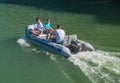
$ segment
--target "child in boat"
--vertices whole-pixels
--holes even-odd
[[[53,29],[50,24],[50,19],[46,19],[46,22],[44,24],[44,33],[47,34],[48,34],[53,32]]]

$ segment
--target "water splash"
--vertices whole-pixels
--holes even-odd
[[[17,43],[22,47],[30,47],[30,46],[27,42],[25,35],[23,35],[19,40],[18,38]]]
[[[119,83],[120,81],[120,60],[119,58],[114,56],[115,54],[119,54],[117,53],[108,52],[100,51],[95,51],[93,52],[82,52],[75,55],[72,55],[69,59],[70,61],[74,63],[74,65],[77,65],[89,78],[93,83]]]

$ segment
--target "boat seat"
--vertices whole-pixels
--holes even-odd
[[[71,35],[69,35],[65,37],[63,44],[63,45],[68,46],[70,45],[72,40],[76,40],[77,39],[77,35],[75,34]]]
[[[47,37],[47,35],[45,34],[39,34],[41,35],[37,36],[37,38],[44,39],[48,38]]]

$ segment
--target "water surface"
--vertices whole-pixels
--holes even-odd
[[[0,3],[0,82],[3,83],[119,83],[120,81],[120,64],[119,66],[120,60],[120,45],[119,41],[120,39],[119,35],[120,25],[113,22],[107,22],[107,21],[102,24],[102,22],[98,21],[95,15],[93,14],[89,14],[79,13],[78,11],[74,12],[68,11],[61,11],[50,9],[41,8],[37,8],[33,6],[29,7],[31,6],[21,4],[5,3]],[[42,22],[44,22],[46,18],[50,18],[52,26],[55,28],[56,24],[60,23],[65,30],[67,35],[68,34],[77,34],[79,39],[89,42],[95,47],[96,51],[94,52],[86,52],[80,53],[76,55],[72,55],[69,59],[66,59],[55,54],[45,50],[32,44],[24,38],[23,37],[25,27],[30,24],[35,23],[35,17],[40,16],[42,20]]]

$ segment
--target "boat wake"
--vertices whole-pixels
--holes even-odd
[[[92,52],[82,52],[78,54],[74,55],[72,55],[69,59],[70,61],[74,63],[74,65],[77,65],[80,69],[81,70],[85,73],[85,75],[89,77],[90,80],[94,83],[119,83],[120,81],[120,58],[119,58],[114,55],[120,55],[120,53],[111,52],[99,51],[96,51]]]
[[[120,75],[120,53],[118,52],[108,52],[102,51],[96,50],[98,51],[88,52],[83,52],[73,55],[67,59],[75,65],[79,67],[82,71],[92,82],[93,83],[120,83],[120,77],[119,79]],[[54,54],[44,50],[43,49],[37,50],[36,47],[32,47],[31,44],[29,44],[26,40],[25,36],[22,36],[21,38],[17,40],[17,42],[24,50],[25,52],[26,50],[33,51],[39,53],[45,53],[43,54],[48,55],[51,57],[49,58],[53,60],[57,63],[59,62],[57,57],[55,56],[58,56]],[[67,77],[69,77],[68,75]],[[67,76],[67,73],[66,74]]]

